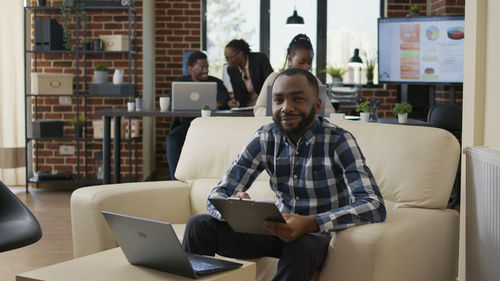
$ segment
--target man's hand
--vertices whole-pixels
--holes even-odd
[[[295,214],[288,214],[284,213],[282,215],[286,222],[286,223],[275,222],[271,221],[265,221],[263,225],[267,229],[282,240],[287,243],[292,241],[306,233],[312,232],[316,232],[320,229],[315,219],[311,216],[303,216]]]
[[[235,194],[230,197],[231,198],[243,199],[247,199],[250,200],[251,198],[248,193],[244,192],[239,192]]]
[[[240,103],[235,99],[233,98],[228,102],[228,106],[231,108],[235,107],[239,107]]]

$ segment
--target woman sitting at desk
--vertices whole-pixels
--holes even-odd
[[[307,35],[303,34],[298,34],[291,41],[287,50],[285,63],[283,68],[301,68],[310,71],[314,55],[314,51],[311,42]],[[254,116],[266,116],[266,98],[269,93],[267,90],[268,86],[273,84],[274,81],[279,72],[273,72],[268,76],[263,85],[254,108]],[[324,100],[325,106],[325,115],[328,116],[335,111],[329,100]],[[322,85],[321,81],[318,80],[318,84]]]
[[[273,70],[271,66],[268,58],[265,54],[261,53],[250,52],[249,44],[242,39],[234,39],[227,44],[224,52],[228,65],[227,72],[229,76],[233,90],[234,96],[237,102],[237,106],[244,107],[253,106],[262,87],[264,81]]]

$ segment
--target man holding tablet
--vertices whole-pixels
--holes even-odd
[[[320,269],[326,255],[331,236],[334,232],[358,225],[384,221],[386,214],[383,198],[372,174],[353,136],[341,128],[316,115],[321,107],[321,101],[318,97],[318,86],[316,78],[309,72],[302,69],[290,68],[279,74],[274,82],[272,91],[273,99],[272,106],[274,123],[262,126],[229,169],[226,175],[210,193],[209,198],[232,198],[250,199],[246,191],[261,172],[265,170],[270,176],[271,189],[275,192],[277,199],[277,206],[286,222],[265,221],[263,226],[275,235],[265,235],[235,232],[222,218],[220,214],[210,202],[206,203],[210,215],[194,215],[188,222],[184,235],[183,246],[189,252],[205,255],[219,254],[225,256],[237,258],[256,258],[266,256],[276,257],[280,259],[274,280],[310,280],[314,272]]]

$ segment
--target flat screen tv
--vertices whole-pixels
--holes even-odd
[[[435,16],[431,17],[395,18],[378,18],[378,64],[379,82],[384,83],[424,83],[428,84],[441,83],[463,83],[464,51],[464,29],[465,25],[463,16]]]

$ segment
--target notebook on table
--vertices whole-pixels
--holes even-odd
[[[217,82],[176,82],[172,82],[172,111],[181,111],[200,110],[204,104],[208,104],[212,110],[216,110],[217,92]]]
[[[103,216],[111,229],[119,245],[130,264],[143,266],[154,269],[188,277],[195,279],[200,276],[237,268],[243,265],[242,264],[214,258],[188,253],[183,249],[170,223],[130,216],[104,211],[102,211]]]

